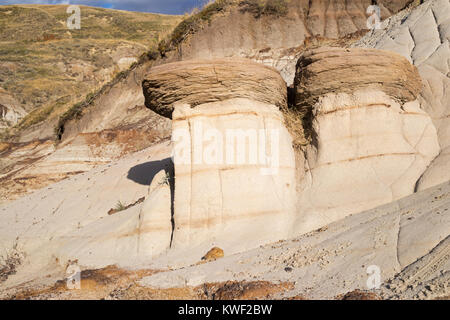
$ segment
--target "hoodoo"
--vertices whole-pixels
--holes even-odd
[[[286,104],[286,84],[276,70],[244,59],[221,59],[206,61],[192,61],[169,64],[152,69],[143,82],[144,93],[147,107],[165,116],[172,118],[172,136],[174,152],[175,179],[174,230],[172,248],[204,246],[208,248],[217,244],[227,252],[234,252],[255,247],[261,244],[287,238],[289,227],[295,216],[295,159],[290,136],[284,125],[279,107]]]

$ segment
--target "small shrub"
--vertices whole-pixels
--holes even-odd
[[[219,12],[223,12],[230,2],[229,0],[217,0],[207,5],[200,11],[192,15],[180,22],[177,26],[173,31],[170,37],[169,43],[167,44],[166,49],[168,51],[174,47],[178,46],[185,38],[189,34],[194,32],[198,29],[202,22],[202,21],[206,21],[210,22],[212,17]]]
[[[148,51],[146,55],[149,60],[156,60],[160,55],[161,57],[161,54],[159,50],[153,50],[155,49]]]
[[[241,13],[245,13],[247,12],[251,14],[256,18],[259,18],[264,15],[270,15],[280,17],[285,15],[288,13],[288,9],[287,0],[244,0],[239,3]]]
[[[306,108],[298,109],[284,107],[281,111],[283,112],[284,120],[286,127],[291,135],[293,140],[292,143],[294,148],[298,149],[305,145],[309,144],[312,139],[312,131],[307,129],[313,126],[309,122],[310,115],[309,114],[310,110]]]
[[[163,40],[159,42],[158,47],[158,51],[161,57],[165,57],[166,56],[167,46],[166,42],[167,41]]]
[[[17,251],[16,246],[12,249],[12,250],[7,253],[5,257],[1,260],[0,261],[0,283],[1,283],[7,280],[9,276],[14,275],[16,272],[16,268],[22,263],[23,255],[19,252]]]
[[[119,200],[116,205],[114,209],[116,212],[120,212],[121,211],[126,210],[127,206],[126,206]]]

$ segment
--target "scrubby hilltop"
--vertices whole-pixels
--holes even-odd
[[[35,125],[42,121],[57,118],[70,106],[113,79],[116,74],[129,68],[132,63],[138,61],[139,57],[150,49],[156,47],[158,42],[181,20],[181,16],[175,16],[121,11],[81,6],[81,29],[69,29],[66,22],[71,14],[66,13],[68,6],[58,5],[14,5],[0,7],[0,27],[2,31],[0,35],[0,105],[9,110],[5,113],[12,116],[0,118],[0,129],[8,128],[11,134],[22,134],[34,131]]]

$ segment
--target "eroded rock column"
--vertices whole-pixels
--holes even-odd
[[[395,200],[413,193],[418,179],[439,151],[436,131],[429,116],[420,107],[419,103],[416,99],[422,88],[422,83],[415,67],[399,55],[379,50],[326,48],[305,53],[298,63],[295,83],[297,108],[310,108],[310,127],[305,129],[311,133],[311,144],[304,149],[305,165],[304,176],[300,182],[299,195],[299,215],[294,229],[300,233],[310,231],[351,214],[363,211]]]
[[[286,239],[295,215],[295,162],[291,138],[284,125],[279,106],[286,104],[286,85],[276,70],[249,61],[232,59],[232,60],[194,61],[175,63],[154,68],[143,83],[147,106],[161,114],[172,117],[172,136],[174,152],[175,180],[174,225],[172,248],[220,246],[228,253],[252,248],[265,243]]]

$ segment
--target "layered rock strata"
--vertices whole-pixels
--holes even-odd
[[[399,55],[378,50],[325,48],[305,53],[297,64],[296,87],[296,108],[311,108],[309,115],[309,131],[313,142],[304,149],[304,176],[301,180],[299,188],[299,213],[297,222],[294,226],[296,231],[301,233],[309,231],[354,213],[396,200],[414,192],[417,181],[439,151],[439,146],[436,131],[431,119],[420,107],[420,102],[416,99],[421,89],[421,81],[416,69],[405,59]]]
[[[278,72],[265,66],[244,60],[223,60],[180,62],[152,69],[143,82],[144,92],[148,107],[163,115],[172,117],[172,138],[174,147],[175,185],[173,249],[202,246],[208,249],[215,245],[228,252],[249,249],[264,243],[286,238],[295,214],[295,160],[290,136],[283,124],[283,117],[278,107],[286,103],[286,86]]]
[[[430,0],[414,10],[403,12],[385,21],[381,29],[364,37],[356,46],[387,50],[398,53],[403,56],[416,66],[423,80],[424,86],[419,98],[421,108],[429,114],[437,131],[440,148],[439,154],[424,173],[417,185],[417,190],[422,190],[444,182],[450,180],[450,52],[450,2],[446,0]]]

